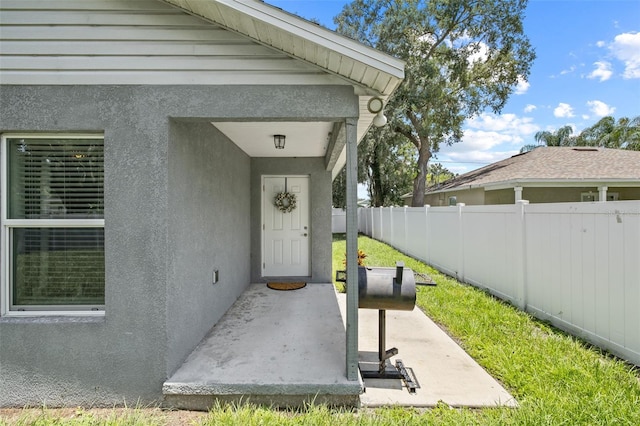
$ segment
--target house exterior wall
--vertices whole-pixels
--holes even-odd
[[[170,124],[168,189],[169,193],[168,226],[169,238],[167,292],[167,375],[171,375],[208,331],[221,317],[250,283],[250,158],[224,135],[208,122],[189,122],[172,120]],[[219,282],[213,283],[213,269],[219,270]]]
[[[449,206],[449,198],[454,196],[457,198],[456,203],[464,203],[467,205],[481,205],[485,203],[485,194],[484,189],[478,188],[468,190],[448,191],[444,193],[425,194],[425,204],[433,206]],[[410,198],[409,200],[409,206],[410,204]]]
[[[577,202],[581,202],[581,194],[587,192],[591,192],[598,196],[598,186],[588,186],[590,187],[544,188],[523,188],[523,198],[533,203]],[[618,187],[608,186],[607,194],[618,193],[618,200],[640,200],[640,187]]]
[[[597,195],[598,191],[598,187],[565,187],[543,188],[529,188],[525,187],[523,190],[523,199],[528,200],[532,203],[547,203],[570,202],[581,202],[581,193],[582,193],[591,191]]]
[[[0,132],[105,132],[105,317],[66,317],[0,318],[0,406],[95,404],[107,405],[155,399],[165,376],[164,353],[166,340],[165,321],[165,298],[167,243],[167,117],[159,114],[151,97],[138,96],[130,88],[50,87],[3,86],[0,101]]]
[[[105,317],[0,317],[0,406],[42,405],[52,406],[133,404],[157,401],[161,396],[162,383],[193,346],[204,336],[207,321],[213,321],[246,283],[238,282],[247,275],[240,272],[235,282],[227,282],[251,258],[251,279],[256,275],[256,238],[260,238],[259,177],[262,173],[311,174],[313,231],[312,236],[314,263],[313,280],[329,281],[331,273],[331,172],[323,171],[321,159],[247,159],[214,131],[201,126],[208,121],[289,119],[327,121],[358,116],[358,100],[350,86],[21,86],[3,85],[0,100],[0,132],[105,132]],[[207,228],[188,256],[176,252],[170,244],[187,245],[183,232],[193,236],[182,210],[172,211],[183,201],[214,210],[223,217],[220,226],[247,226],[246,213],[233,218],[229,209],[222,210],[196,198],[196,189],[217,195],[237,209],[250,206],[251,253],[243,251],[248,247],[246,229],[232,235],[234,228],[209,247],[206,240],[217,236],[221,227]],[[179,311],[191,309],[192,298],[209,291],[202,283],[215,263],[220,269],[221,300],[215,312],[198,319],[196,328],[187,327],[192,315]],[[233,169],[238,185],[218,192],[205,186],[208,172],[220,179],[205,160],[215,152],[227,153],[231,160],[223,171]],[[202,270],[188,276],[187,269],[202,258],[210,259]],[[251,166],[249,200],[234,190],[247,191],[247,162]],[[219,252],[237,235],[229,259]],[[212,293],[196,304],[200,313],[216,295]],[[198,183],[189,195],[180,193],[194,178]],[[177,281],[188,287],[185,294],[180,294]],[[196,160],[188,146],[205,158]],[[197,218],[199,224],[206,223],[206,218]],[[193,172],[183,169],[193,165]]]
[[[506,188],[506,189],[487,191],[485,191],[485,198],[484,203],[485,205],[508,204],[515,204],[515,192],[513,188]],[[529,202],[534,202],[533,200]]]
[[[251,253],[251,276],[252,282],[262,282],[262,222],[261,209],[262,201],[261,178],[265,175],[310,175],[310,205],[311,227],[310,231],[311,251],[310,255],[311,267],[311,274],[308,278],[309,282],[325,283],[332,282],[331,272],[332,264],[332,243],[331,220],[332,210],[331,203],[332,185],[331,172],[326,170],[324,166],[324,158],[251,158],[251,210],[252,214],[251,223],[252,230]]]
[[[623,200],[640,200],[640,187],[617,187],[610,186],[608,189],[608,193],[619,193],[619,196],[618,200],[622,201]]]

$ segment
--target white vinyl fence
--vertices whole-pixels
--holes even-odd
[[[346,233],[346,211],[342,209],[338,208],[332,208],[332,233]]]
[[[359,231],[429,264],[437,269],[462,281],[484,289],[530,313],[640,366],[640,201],[585,203],[531,204],[525,201],[514,205],[436,207],[412,208],[372,208],[359,210]]]

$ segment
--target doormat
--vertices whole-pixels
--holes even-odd
[[[267,287],[268,287],[275,290],[280,290],[284,291],[291,290],[295,290],[303,288],[306,286],[306,282],[271,282],[267,283]]]

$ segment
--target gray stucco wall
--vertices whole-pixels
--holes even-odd
[[[132,404],[157,401],[161,396],[161,388],[168,375],[211,326],[244,285],[239,279],[248,277],[241,270],[249,254],[252,281],[259,275],[259,183],[261,174],[311,174],[313,232],[313,281],[329,281],[331,273],[331,176],[321,168],[322,159],[253,159],[248,163],[252,173],[247,177],[247,159],[211,129],[205,129],[202,123],[212,120],[269,120],[334,121],[358,115],[358,100],[349,86],[2,86],[0,90],[0,132],[105,132],[105,207],[106,314],[104,318],[70,317],[0,318],[0,406],[42,405],[57,406]],[[234,167],[234,190],[206,188],[210,170],[205,162],[218,148],[231,158],[227,171]],[[188,204],[215,209],[222,217],[196,241],[196,247],[187,247],[190,219],[202,225],[216,215],[198,217]],[[233,194],[232,206],[250,206],[249,224],[245,214],[230,218],[231,211],[198,199],[195,187],[186,195],[180,193],[195,177],[198,188],[228,203]],[[210,239],[229,226],[249,227],[250,244],[243,230],[229,255],[221,255],[221,248],[233,238],[228,233],[213,244]],[[209,288],[204,285],[215,262],[220,264],[220,283]],[[203,296],[193,313],[188,313],[193,296]],[[184,141],[204,158],[198,159],[180,144]],[[249,200],[235,190],[247,191],[247,178],[251,187]],[[177,217],[186,210],[196,217]],[[188,250],[184,253],[177,253],[174,244]],[[238,272],[238,281],[227,281]],[[180,285],[191,285],[181,294]],[[213,139],[216,149],[205,144]],[[195,327],[187,326],[196,317]],[[194,171],[181,170],[194,165]],[[216,312],[202,313],[209,307]],[[189,266],[198,269],[188,273]]]
[[[105,131],[105,294],[106,316],[100,319],[35,317],[31,319],[17,318],[0,318],[0,406],[45,403],[49,406],[79,404],[112,404],[135,403],[137,399],[150,400],[157,396],[165,375],[164,350],[166,340],[165,321],[165,295],[167,243],[167,122],[155,109],[145,107],[149,99],[142,99],[126,88],[52,87],[29,87],[3,86],[0,98],[0,130],[38,132]]]
[[[169,239],[167,293],[167,374],[171,375],[207,332],[220,318],[250,283],[250,191],[250,158],[209,123],[189,123],[172,121],[170,128],[169,155]],[[219,270],[219,281],[213,285],[212,276],[213,269]]]

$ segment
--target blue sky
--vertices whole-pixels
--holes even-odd
[[[603,116],[612,115],[616,118],[640,116],[640,0],[530,0],[526,12],[525,31],[536,51],[537,57],[528,80],[521,85],[499,115],[487,113],[466,122],[464,141],[449,147],[442,147],[434,162],[440,161],[447,168],[456,173],[463,173],[515,155],[523,145],[534,143],[534,134],[541,130],[555,130],[566,125],[572,125],[575,134],[594,124]],[[266,0],[271,4],[308,19],[315,19],[330,28],[334,28],[333,19],[347,2],[342,0]]]

